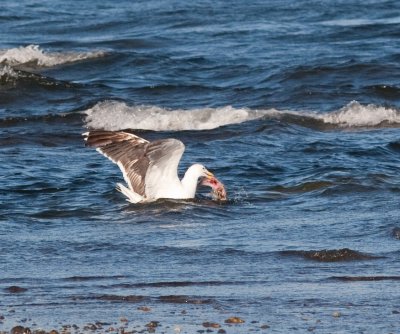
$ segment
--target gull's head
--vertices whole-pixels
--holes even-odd
[[[205,166],[201,164],[193,164],[188,170],[189,174],[190,174],[195,178],[201,181],[203,179],[210,179],[214,178],[214,174],[207,170]]]

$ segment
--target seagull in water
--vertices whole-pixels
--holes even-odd
[[[129,188],[117,183],[117,189],[126,196],[128,201],[134,203],[154,201],[161,198],[178,199],[194,199],[198,184],[211,187],[218,199],[226,200],[226,193],[223,184],[201,164],[194,164],[190,166],[181,181],[178,176],[178,165],[186,146],[178,139],[163,139],[150,142],[129,132],[121,131],[112,131],[94,130],[83,134],[87,146],[95,147],[97,151],[118,165]]]

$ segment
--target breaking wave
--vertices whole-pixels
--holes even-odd
[[[326,123],[335,124],[344,127],[370,127],[400,124],[400,112],[396,109],[382,106],[378,106],[371,104],[363,105],[356,101],[352,101],[347,105],[336,112],[333,112],[322,116],[322,120]]]
[[[251,110],[246,108],[238,109],[229,106],[218,108],[202,108],[190,110],[185,110],[181,109],[173,110],[166,109],[155,106],[129,106],[122,102],[112,101],[104,101],[85,111],[87,126],[91,128],[99,128],[109,130],[136,129],[162,131],[197,130],[207,130],[226,125],[240,123],[259,118],[265,115],[266,111]],[[277,110],[271,110],[272,113],[277,113]]]
[[[8,49],[4,50],[0,50],[0,62],[1,64],[13,66],[24,65],[31,67],[50,67],[84,60],[88,59],[101,57],[105,55],[105,52],[101,51],[85,52],[48,52],[44,51],[37,45],[27,45],[29,46]]]
[[[336,111],[324,114],[310,112],[280,111],[274,108],[266,109],[235,108],[231,106],[215,108],[201,108],[189,110],[181,109],[172,110],[159,107],[142,105],[138,106],[130,106],[123,102],[115,101],[103,101],[84,111],[86,124],[88,128],[109,130],[134,129],[161,131],[200,130],[208,130],[231,124],[236,124],[257,119],[274,119],[307,127],[320,129],[345,128],[396,127],[400,126],[400,114],[397,109],[373,105],[363,105],[356,101],[352,101],[344,107]]]

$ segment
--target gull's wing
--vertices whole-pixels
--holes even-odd
[[[147,196],[155,198],[168,197],[173,193],[180,192],[181,190],[181,184],[178,175],[178,165],[185,149],[184,143],[176,139],[162,139],[164,140],[159,140],[149,143],[146,151],[146,155],[148,158],[150,163],[145,178],[145,188]]]
[[[178,140],[174,139],[167,139],[150,142],[133,134],[123,131],[107,131],[95,130],[83,134],[88,145],[94,147],[101,153],[119,166],[123,174],[125,180],[131,190],[144,197],[154,197],[157,192],[156,188],[174,178],[177,178],[177,171],[178,165],[185,148],[184,144]]]

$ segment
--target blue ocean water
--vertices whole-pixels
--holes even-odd
[[[195,1],[62,1],[2,1],[0,41],[0,331],[8,331],[17,324],[28,328],[75,332],[117,332],[152,331],[170,333],[190,333],[210,329],[202,323],[216,322],[228,333],[262,332],[285,333],[397,333],[400,316],[399,221],[400,168],[399,52],[400,4],[396,1]],[[180,166],[181,174],[192,162],[204,163],[226,186],[229,199],[226,203],[212,201],[206,189],[193,201],[161,200],[152,204],[132,205],[114,187],[123,179],[118,167],[84,144],[81,134],[89,129],[128,130],[149,140],[173,137],[182,140],[187,147]],[[246,322],[234,325],[224,322],[231,317],[239,317]],[[145,325],[158,320],[158,327]]]

